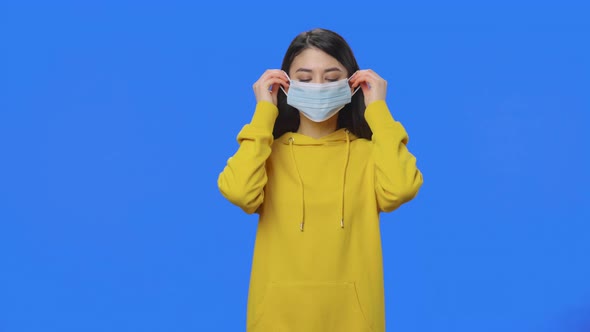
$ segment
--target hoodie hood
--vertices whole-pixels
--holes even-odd
[[[297,133],[293,132],[288,132],[283,135],[278,140],[283,144],[289,145],[292,139],[294,145],[325,145],[340,144],[358,139],[358,137],[345,128],[341,128],[329,134],[317,139],[312,137]]]
[[[289,145],[291,158],[293,164],[297,174],[301,195],[300,199],[301,211],[301,219],[299,225],[299,230],[303,233],[305,224],[305,188],[302,176],[299,168],[297,164],[297,159],[294,146],[320,146],[331,145],[346,144],[346,149],[342,159],[342,178],[340,190],[341,197],[339,211],[340,219],[339,217],[340,228],[344,228],[344,202],[347,170],[350,153],[350,145],[352,140],[356,140],[358,138],[346,128],[341,128],[332,133],[317,139],[306,135],[290,132],[286,133],[278,140],[283,144]],[[331,187],[326,190],[333,190]]]

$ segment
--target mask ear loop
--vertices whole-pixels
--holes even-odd
[[[351,95],[351,97],[355,95],[354,94],[361,88],[360,84],[354,91]],[[354,74],[349,78],[348,77],[347,82],[349,82],[350,78],[353,78],[351,77],[355,75]]]
[[[358,86],[354,91],[351,96],[353,96],[361,87],[362,86]]]
[[[279,85],[280,89],[282,90],[285,95],[287,95],[287,93],[284,89],[282,85]],[[291,81],[291,80],[287,73],[283,71],[284,72],[286,76],[289,81],[290,83]]]

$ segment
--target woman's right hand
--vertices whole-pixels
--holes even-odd
[[[280,85],[286,90],[284,91],[288,91],[289,84],[289,80],[287,75],[284,71],[277,69],[269,69],[264,72],[258,80],[253,84],[253,88],[257,102],[263,101],[267,101],[273,103],[276,107],[277,103],[277,97]]]

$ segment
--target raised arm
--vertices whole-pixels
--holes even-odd
[[[375,191],[378,204],[381,211],[388,212],[393,210],[414,198],[418,192],[423,182],[422,174],[416,165],[416,158],[407,150],[408,135],[400,122],[395,121],[389,111],[385,101],[380,100],[370,103],[365,112],[365,117],[373,133],[372,139],[373,149],[373,159],[375,170]]]
[[[237,137],[239,147],[236,153],[228,159],[227,164],[218,177],[218,187],[225,198],[248,213],[254,213],[264,200],[264,187],[267,181],[265,163],[271,152],[271,147],[273,140],[272,130],[278,111],[275,105],[266,101],[260,101],[257,105],[251,122],[243,127]]]
[[[367,107],[365,111],[365,118],[373,133],[372,139],[373,149],[372,157],[374,162],[375,174],[374,182],[377,201],[380,211],[389,212],[415,197],[423,182],[423,177],[416,165],[416,158],[407,150],[408,136],[400,122],[395,121],[388,108],[385,99],[387,88],[387,82],[373,71],[369,69],[357,71],[350,79],[351,89],[361,86]]]
[[[264,190],[267,180],[265,165],[267,159],[270,155],[273,141],[273,126],[278,115],[277,102],[277,96],[280,85],[288,89],[288,78],[282,70],[272,69],[264,72],[258,80],[252,85],[257,101],[255,112],[250,123],[244,126],[237,136],[239,147],[236,153],[228,159],[227,164],[218,177],[218,186],[223,196],[249,214],[254,213],[262,203],[264,199]]]

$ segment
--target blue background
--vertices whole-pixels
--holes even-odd
[[[581,1],[501,1],[489,3],[456,0],[407,2],[367,1],[353,2],[285,1],[199,4],[195,2],[91,2],[2,3],[0,10],[0,332],[43,331],[243,331],[256,220],[223,199],[215,182],[228,157],[237,150],[236,133],[250,120],[255,104],[252,85],[266,68],[278,68],[289,43],[297,33],[316,27],[332,28],[349,40],[361,67],[375,70],[389,82],[387,101],[394,116],[403,123],[410,135],[409,145],[426,180],[416,199],[382,218],[387,323],[388,331],[577,331],[590,331],[590,252],[589,163],[590,87],[589,7]]]

